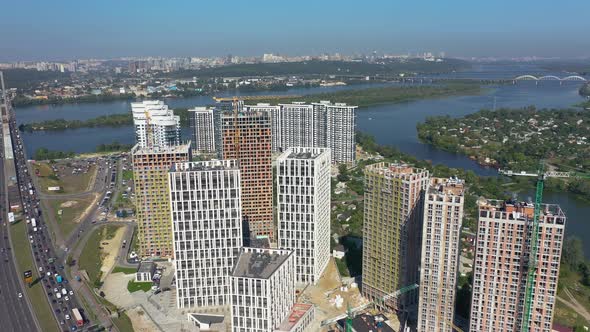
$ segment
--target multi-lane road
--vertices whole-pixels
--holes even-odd
[[[0,320],[1,324],[0,329],[3,331],[13,331],[17,332],[38,331],[42,330],[37,325],[37,321],[34,315],[23,285],[23,271],[18,271],[16,267],[13,251],[19,248],[13,248],[10,243],[9,224],[7,220],[7,196],[4,169],[4,159],[0,157],[0,211],[2,211],[0,219]]]

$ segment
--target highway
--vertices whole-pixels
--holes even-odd
[[[55,318],[63,331],[77,331],[76,323],[71,319],[73,307],[82,309],[65,275],[63,263],[56,259],[56,252],[50,237],[48,227],[44,224],[42,215],[36,211],[40,208],[39,200],[31,183],[31,178],[27,168],[26,159],[24,152],[22,140],[19,134],[15,120],[14,110],[9,109],[10,127],[16,164],[17,176],[23,210],[23,216],[28,220],[28,231],[36,267],[32,274],[41,278],[47,298]],[[58,283],[56,275],[62,276],[63,282]],[[36,221],[36,227],[33,226],[33,217]],[[32,194],[28,190],[32,188]],[[66,294],[56,295],[62,292]]]
[[[2,212],[0,230],[0,313],[1,331],[8,331],[22,332],[31,331],[40,331],[40,329],[36,324],[37,321],[33,314],[27,294],[23,288],[23,271],[18,271],[13,253],[13,249],[10,243],[9,227],[7,219],[7,196],[4,169],[4,158],[0,159],[0,186],[1,190],[0,199],[0,207]],[[23,297],[18,297],[20,293]]]

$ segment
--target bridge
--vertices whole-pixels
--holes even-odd
[[[518,76],[513,79],[513,84],[517,81],[535,81],[537,85],[539,81],[559,81],[561,85],[561,83],[566,81],[585,82],[589,80],[581,76],[575,75],[568,76],[564,77],[559,77],[554,75],[538,76],[531,75],[527,74],[528,75],[524,75]]]

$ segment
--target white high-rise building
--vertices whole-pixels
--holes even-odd
[[[312,103],[315,110],[323,110],[326,114],[326,147],[330,148],[332,153],[332,161],[335,163],[354,163],[356,156],[355,127],[355,111],[358,106],[349,106],[344,103],[335,103],[333,104],[328,101],[321,101],[318,103]]]
[[[273,114],[273,124],[277,129],[272,132],[277,134],[277,138],[273,138],[273,143],[276,139],[276,146],[278,151],[283,151],[291,147],[326,147],[326,115],[324,110],[316,108],[309,104],[305,104],[301,102],[297,102],[289,104],[280,104],[280,109],[276,114]]]
[[[180,131],[180,117],[174,115],[174,111],[170,109],[161,101],[148,100],[131,104],[135,129],[136,143],[142,148],[155,146],[164,147],[179,145],[181,140]]]
[[[190,115],[190,125],[192,132],[192,146],[194,151],[202,153],[211,153],[215,152],[215,140],[214,109],[206,107],[196,107],[188,110]]]
[[[280,326],[283,321],[289,314],[295,303],[296,288],[295,283],[295,260],[294,253],[290,250],[251,248],[241,248],[239,257],[231,274],[231,301],[232,331],[237,332],[271,332]]]
[[[331,176],[330,150],[326,148],[298,147],[287,149],[277,160],[277,207],[278,229],[278,248],[294,250],[295,254],[297,282],[312,284],[316,284],[330,259],[330,210]]]
[[[447,179],[431,178],[429,188],[425,191],[422,231],[422,241],[419,296],[418,325],[418,332],[453,332],[452,326],[448,323],[453,321],[459,256],[460,233],[463,215],[464,195],[464,181],[454,178]]]
[[[532,249],[531,245],[534,226],[534,203],[513,201],[479,200],[479,213],[473,274],[473,285],[470,322],[470,330],[483,332],[502,331],[521,331],[523,327],[529,264],[536,264],[536,272],[533,278],[533,286],[530,301],[530,316],[527,331],[551,332],[557,292],[561,255],[565,231],[566,217],[558,204],[541,204],[539,219],[536,259],[531,259]]]
[[[170,195],[177,292],[177,304],[179,308],[202,307],[221,307],[229,304],[230,288],[230,274],[239,254],[239,250],[242,246],[242,227],[240,173],[236,160],[215,160],[213,161],[176,163],[169,174]]]

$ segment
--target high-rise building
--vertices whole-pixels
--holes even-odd
[[[205,107],[196,107],[188,110],[190,115],[190,125],[192,133],[192,147],[195,152],[204,153],[211,153],[215,152],[215,132],[214,109]]]
[[[230,287],[230,273],[235,263],[242,244],[242,227],[240,180],[240,172],[236,160],[216,160],[212,161],[176,163],[169,174],[169,182],[176,276],[177,302],[178,308],[203,307],[221,307],[229,305]]]
[[[271,129],[270,114],[265,111],[245,111],[239,109],[235,111],[224,111],[220,118],[221,128],[221,159],[235,159],[239,162],[241,177],[242,201],[242,212],[244,220],[243,230],[246,237],[267,236],[274,240],[273,213],[273,189],[271,147]]]
[[[427,188],[429,180],[429,172],[425,169],[415,168],[407,164],[383,162],[367,166],[365,172],[364,216],[363,229],[363,281],[362,294],[369,299],[379,299],[396,291],[401,288],[418,282],[418,263],[420,259],[420,234],[422,227],[421,196],[423,191]],[[405,293],[399,300],[384,304],[389,307],[405,310],[407,306],[416,304],[416,293]]]
[[[452,326],[448,322],[453,322],[459,255],[460,233],[463,215],[464,195],[464,181],[454,178],[447,179],[431,178],[429,187],[424,194],[422,236],[418,321],[418,331],[425,332],[453,332]]]
[[[331,176],[330,150],[326,148],[317,148],[300,147],[287,149],[277,160],[277,202],[278,242],[279,248],[293,250],[295,254],[297,282],[313,284],[317,282],[329,261],[330,255],[330,230]]]
[[[511,201],[479,200],[479,215],[475,254],[470,324],[470,330],[486,332],[495,331],[520,331],[523,324],[528,271],[528,264],[531,260],[531,243],[534,214],[534,203]],[[542,204],[539,219],[539,230],[537,244],[537,271],[534,278],[529,326],[530,331],[538,331],[551,332],[556,298],[561,254],[565,230],[566,216],[557,204]]]
[[[171,109],[161,101],[148,100],[131,104],[135,130],[136,142],[140,147],[146,147],[157,146],[162,147],[178,145],[181,143],[180,128],[180,117],[175,115]]]
[[[295,258],[293,252],[289,250],[281,250],[245,247],[241,249],[237,262],[231,274],[231,304],[232,326],[233,331],[238,332],[246,331],[251,332],[273,332],[289,314],[295,302]]]
[[[255,105],[243,105],[244,109],[249,112],[264,112],[268,113],[270,118],[271,124],[271,152],[281,151],[279,148],[279,140],[281,136],[281,128],[278,119],[280,119],[281,110],[280,106],[273,106],[267,103],[259,103]]]
[[[312,105],[299,102],[288,104],[281,104],[279,111],[273,114],[273,142],[276,147],[275,151],[283,151],[288,148],[293,147],[326,147],[326,113],[324,109],[314,108]]]
[[[143,258],[155,257],[166,258],[173,257],[172,240],[172,226],[170,214],[170,207],[168,183],[168,172],[174,163],[190,161],[190,145],[186,144],[167,147],[142,147],[138,144],[131,150],[135,191],[136,214],[138,227],[139,256]]]
[[[314,109],[325,112],[326,116],[326,147],[330,148],[332,153],[332,161],[336,163],[354,163],[356,156],[355,127],[355,111],[358,106],[348,106],[344,103],[335,103],[333,104],[328,101],[322,101],[313,104]]]

